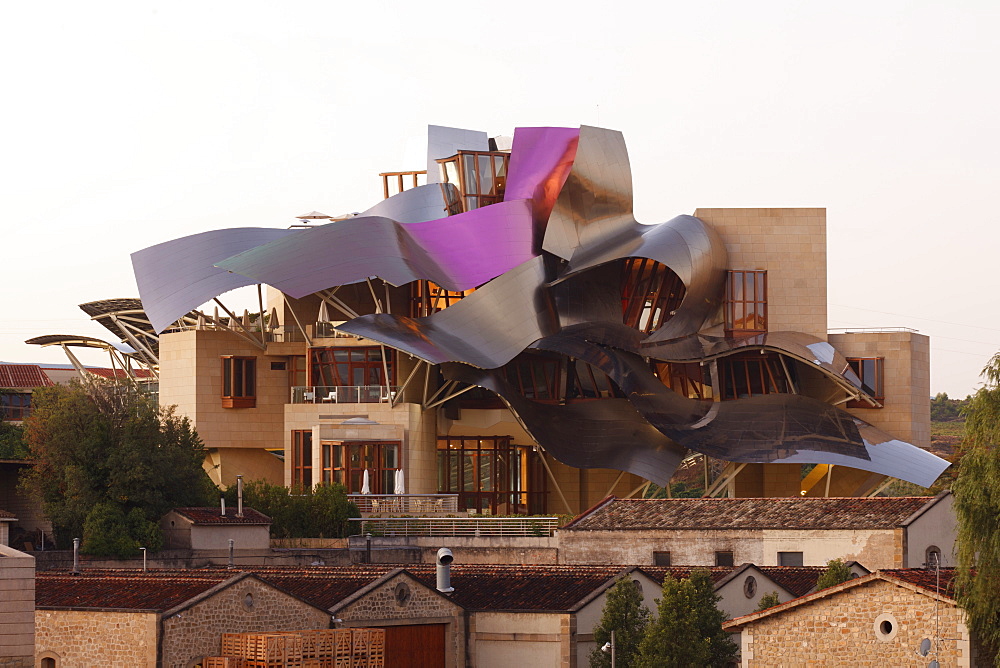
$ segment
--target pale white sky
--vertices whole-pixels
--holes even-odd
[[[1000,296],[995,275],[998,235],[994,205],[1000,174],[1000,96],[996,84],[1000,53],[1000,2],[664,2],[652,3],[434,2],[130,2],[4,3],[0,10],[0,60],[3,64],[0,112],[0,302],[6,315],[0,328],[0,360],[65,362],[60,350],[23,345],[25,338],[56,332],[111,338],[109,332],[90,322],[76,304],[103,298],[137,296],[129,254],[157,242],[210,229],[241,226],[286,227],[295,216],[315,209],[331,214],[365,209],[381,198],[379,171],[422,168],[411,155],[429,123],[510,134],[516,125],[598,125],[624,131],[634,174],[637,216],[643,223],[659,222],[702,206],[827,207],[830,327],[910,327],[932,336],[932,390],[962,396],[976,388],[980,369],[1000,346]]]

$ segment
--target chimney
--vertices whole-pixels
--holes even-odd
[[[80,538],[73,538],[73,568],[72,572],[76,574],[80,573],[79,556]]]
[[[226,506],[225,497],[220,497],[221,511],[221,517],[226,517]]]
[[[234,560],[234,546],[235,542],[234,539],[228,539],[229,549],[229,553],[228,564],[227,568],[231,569],[235,567]]]
[[[452,551],[447,548],[440,548],[437,553],[436,565],[436,587],[439,592],[448,594],[453,592],[454,590],[450,583],[450,574],[451,564],[454,559]]]
[[[242,475],[237,475],[237,509],[236,518],[243,518],[243,484]]]

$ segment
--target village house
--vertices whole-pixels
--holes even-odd
[[[935,660],[940,665],[969,667],[977,665],[976,643],[965,624],[963,612],[957,606],[951,591],[954,569],[890,569],[872,573],[753,614],[730,620],[723,625],[726,630],[741,633],[741,665],[746,668],[803,665],[876,665],[893,666],[928,665]]]
[[[954,549],[957,528],[950,491],[931,497],[805,498],[779,498],[607,499],[557,531],[560,563],[595,564],[635,564],[727,566],[747,562],[763,566],[823,566],[833,559],[858,562],[867,569],[921,567],[933,557],[942,566],[955,565]]]

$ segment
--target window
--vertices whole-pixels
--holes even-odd
[[[31,397],[30,393],[5,393],[0,393],[0,419],[5,419],[11,421],[21,421],[30,416],[31,408],[30,404]]]
[[[394,494],[396,472],[399,467],[399,441],[322,441],[321,446],[322,475],[321,480],[323,484],[337,483],[346,486],[349,493],[361,493],[363,485],[363,476],[366,469],[369,474],[369,489],[372,494]]]
[[[725,329],[726,335],[750,335],[767,332],[767,271],[744,271],[728,271],[724,304]]]
[[[481,437],[438,436],[438,493],[458,493],[459,509],[498,514],[532,514],[545,512],[545,473],[538,454],[531,447],[512,444],[510,436],[485,436]]]
[[[799,567],[803,566],[803,552],[778,552],[778,566],[790,566]]]
[[[449,291],[427,280],[418,280],[411,283],[411,317],[423,317],[442,310],[455,303],[475,291],[475,287],[462,291]]]
[[[312,430],[293,430],[292,435],[292,455],[291,459],[292,475],[292,486],[310,487],[313,483],[312,474]]]
[[[659,566],[671,566],[671,555],[670,551],[654,551],[653,554],[654,565]]]
[[[732,551],[715,551],[715,566],[734,566],[734,555]]]
[[[623,262],[622,291],[621,297],[624,324],[648,334],[658,329],[672,317],[674,311],[680,306],[685,294],[685,288],[678,275],[666,266],[653,260],[641,258],[631,258]]]
[[[925,567],[929,569],[933,569],[944,565],[941,560],[941,549],[935,545],[930,545],[925,552]]]
[[[847,358],[847,362],[851,371],[857,376],[861,383],[861,389],[875,400],[881,402],[885,400],[884,383],[884,357],[873,357],[869,358]],[[854,408],[873,408],[867,401],[850,401],[847,406]]]
[[[387,358],[383,360],[382,348],[376,346],[358,347],[310,348],[309,353],[309,385],[317,387],[317,392],[322,393],[324,388],[351,387],[376,387],[391,384],[394,376],[393,361],[394,357],[391,350],[386,351]],[[388,369],[388,383],[385,373]]]
[[[717,366],[719,376],[720,398],[724,401],[763,395],[788,392],[788,377],[785,372],[792,374],[795,366],[783,365],[777,353],[762,354],[761,353],[731,355],[719,360]]]
[[[222,406],[226,408],[250,408],[255,407],[255,368],[256,358],[250,357],[224,356],[222,360],[223,364],[223,383]]]
[[[273,371],[286,371],[286,362],[270,362],[270,369]]]
[[[460,151],[454,156],[437,160],[442,167],[443,181],[457,186],[462,194],[465,211],[501,202],[505,191],[507,168],[510,154],[506,152],[484,152]]]

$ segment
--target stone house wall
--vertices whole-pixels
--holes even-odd
[[[192,659],[220,654],[222,633],[281,631],[330,628],[330,614],[253,578],[246,578],[177,613],[169,613],[163,620],[162,667],[167,668],[185,668]]]
[[[461,607],[404,573],[400,573],[342,607],[336,608],[336,616],[344,620],[344,625],[350,627],[382,627],[400,625],[445,624],[446,666],[453,668],[466,665],[465,628],[465,614]]]
[[[962,612],[954,605],[906,587],[882,580],[875,580],[750,623],[742,631],[741,654],[743,667],[768,666],[874,665],[895,666],[927,665],[932,658],[947,666],[971,666],[972,662],[970,636],[962,618]],[[916,653],[922,639],[935,637],[935,628],[939,637],[938,654],[922,660]]]
[[[709,530],[678,529],[639,531],[558,531],[560,564],[654,564],[654,551],[668,551],[673,564],[715,566],[715,551],[733,551],[734,564],[751,563],[763,566],[778,566],[778,552],[803,552],[803,566],[824,566],[831,559],[856,560],[870,570],[881,568],[899,568],[903,566],[902,530],[835,530],[727,529]]]
[[[45,658],[55,658],[59,666],[133,666],[141,668],[155,668],[157,664],[157,625],[158,615],[154,612],[122,612],[91,610],[54,610],[40,609],[35,611],[35,656],[38,661]]]
[[[576,616],[565,613],[534,613],[491,611],[473,613],[470,625],[472,666],[561,666],[567,668],[577,665],[576,645]]]

